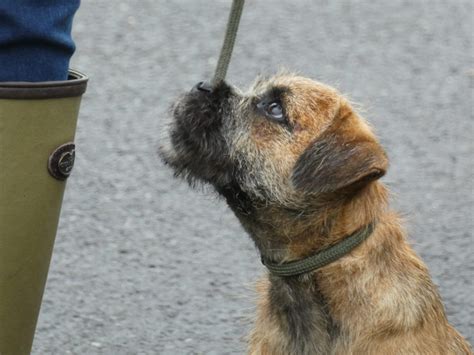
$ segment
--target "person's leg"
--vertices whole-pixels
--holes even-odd
[[[75,49],[71,36],[71,28],[73,17],[79,5],[80,0],[0,0],[0,354],[26,354],[30,353],[53,248],[66,180],[72,169],[75,153],[74,137],[81,96],[86,88],[87,76],[68,69],[69,61]]]
[[[0,2],[0,82],[11,81],[27,81],[32,82],[66,80],[70,59],[76,48],[71,37],[71,30],[73,17],[80,4],[80,0],[6,0]]]

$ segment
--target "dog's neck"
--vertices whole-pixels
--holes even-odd
[[[264,231],[264,243],[260,235],[251,235],[262,252],[271,257],[286,261],[301,259],[337,242],[363,226],[375,220],[377,225],[371,236],[349,254],[318,270],[305,274],[288,278],[270,275],[269,299],[275,301],[275,312],[280,312],[282,317],[295,320],[294,331],[301,335],[301,328],[310,327],[316,331],[307,333],[307,343],[316,342],[315,333],[321,339],[321,329],[326,329],[325,341],[331,342],[335,339],[360,339],[362,334],[371,332],[375,329],[402,332],[422,325],[427,319],[433,322],[447,322],[438,294],[428,275],[426,267],[406,242],[404,233],[397,216],[387,208],[387,189],[377,181],[357,196],[339,206],[337,215],[329,208],[324,215],[314,215],[312,224],[296,219],[292,222],[285,220],[269,225],[270,231]],[[319,317],[307,317],[308,309]],[[289,336],[288,342],[302,341]],[[283,311],[279,308],[282,303],[288,306]],[[388,324],[378,324],[379,319],[383,319]],[[278,229],[283,230],[283,234],[276,233]]]
[[[370,224],[377,224],[388,210],[387,198],[388,192],[382,183],[378,182],[374,182],[356,194],[346,199],[337,200],[317,209],[303,217],[301,221],[294,220],[294,225],[290,228],[296,232],[289,239],[287,251],[283,261],[289,261],[302,259],[315,254],[328,247],[335,245]]]
[[[287,262],[301,259],[317,253],[326,247],[336,244],[362,227],[379,219],[387,210],[387,189],[379,182],[374,182],[355,195],[345,199],[329,200],[303,209],[282,207],[251,200],[238,186],[233,186],[219,192],[226,197],[228,203],[254,241],[263,258],[275,262]]]

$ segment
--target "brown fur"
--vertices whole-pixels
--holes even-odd
[[[320,269],[304,275],[284,278],[267,274],[258,284],[259,301],[255,327],[249,339],[249,354],[293,355],[302,354],[424,354],[429,355],[472,354],[469,345],[448,322],[439,295],[426,267],[409,245],[399,218],[388,208],[388,190],[379,180],[389,166],[386,155],[369,126],[352,108],[349,102],[334,89],[308,79],[289,75],[280,75],[268,80],[258,81],[248,95],[239,94],[224,84],[211,94],[194,93],[179,102],[175,110],[175,126],[172,130],[173,148],[165,156],[166,161],[180,174],[212,184],[226,199],[263,256],[275,262],[288,262],[306,257],[336,243],[368,223],[376,221],[375,230],[366,241],[347,255]],[[285,110],[286,123],[277,123],[255,109],[255,103],[269,96],[278,98]],[[204,133],[196,133],[203,124],[207,127]],[[198,111],[207,113],[201,117]]]

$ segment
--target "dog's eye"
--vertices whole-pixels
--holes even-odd
[[[279,100],[270,101],[262,100],[257,104],[257,108],[269,118],[275,121],[282,123],[286,122],[285,113],[284,115],[284,110]]]
[[[280,100],[268,100],[264,99],[257,104],[257,109],[263,114],[267,117],[274,121],[281,123],[287,123],[285,115],[285,110],[284,110]]]
[[[282,121],[284,120],[283,109],[281,105],[277,102],[271,102],[267,107],[266,111],[267,115],[268,115],[275,119],[275,120]]]

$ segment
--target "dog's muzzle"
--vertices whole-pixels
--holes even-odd
[[[207,93],[210,94],[213,92],[213,89],[210,83],[206,82],[200,82],[196,84],[191,90],[192,93],[201,92]]]

